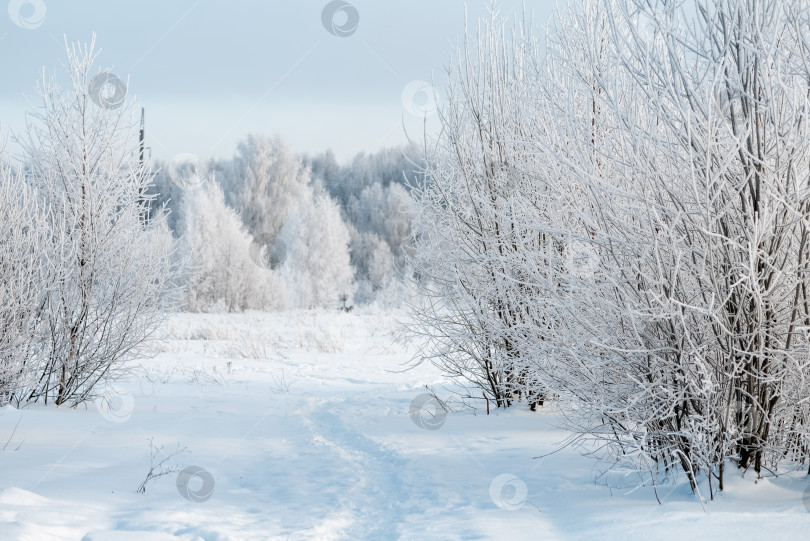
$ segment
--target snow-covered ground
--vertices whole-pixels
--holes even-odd
[[[753,476],[732,475],[725,492],[703,507],[683,483],[659,489],[660,506],[651,490],[610,489],[594,482],[596,464],[570,447],[548,456],[567,436],[553,411],[528,412],[524,407],[491,415],[466,409],[431,418],[432,405],[426,402],[422,416],[408,415],[413,401],[430,385],[444,398],[450,388],[433,367],[426,365],[403,371],[415,348],[394,342],[398,314],[363,312],[346,314],[306,312],[232,315],[177,315],[170,320],[163,340],[154,345],[158,356],[135,367],[131,376],[110,393],[110,400],[78,409],[35,406],[21,411],[5,406],[0,413],[0,498],[0,540],[283,539],[730,539],[807,540],[810,522],[809,478],[796,473],[754,482]],[[145,494],[135,492],[150,470],[150,440],[161,449],[154,460],[175,471],[146,484]]]

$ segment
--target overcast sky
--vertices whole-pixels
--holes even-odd
[[[440,81],[452,46],[464,30],[466,4],[470,21],[486,14],[488,3],[482,0],[355,0],[341,9],[327,0],[149,0],[127,1],[95,0],[10,0],[8,14],[0,12],[0,73],[0,129],[4,136],[22,125],[26,102],[43,67],[55,68],[64,61],[63,39],[88,41],[94,31],[102,53],[98,64],[129,80],[129,90],[147,110],[147,141],[155,157],[170,159],[178,153],[230,157],[237,141],[249,133],[281,134],[296,151],[316,152],[331,147],[342,161],[359,151],[404,143],[406,129],[413,138],[421,135],[423,118],[418,117],[425,95],[416,91],[413,81]],[[526,7],[544,24],[555,5],[551,0],[526,0]],[[504,14],[521,10],[522,1],[502,1]],[[329,3],[335,13],[329,29],[324,25],[324,9]]]

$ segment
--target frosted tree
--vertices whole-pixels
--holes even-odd
[[[222,311],[233,312],[248,309],[277,309],[284,306],[284,299],[278,288],[278,278],[272,270],[261,265],[261,261],[253,261],[250,253],[252,238],[235,210],[227,206],[222,189],[217,183],[209,179],[201,186],[185,195],[182,210],[183,220],[181,230],[180,251],[188,260],[188,269],[184,296],[185,308],[191,311]]]
[[[353,225],[347,225],[350,236],[350,258],[351,264],[355,271],[355,280],[359,289],[355,297],[357,302],[369,302],[373,300],[375,293],[388,285],[394,274],[394,257],[387,243],[374,233],[358,231]]]
[[[150,175],[138,161],[136,131],[130,102],[125,98],[126,83],[107,72],[94,72],[93,65],[97,55],[93,43],[67,46],[68,85],[60,88],[55,76],[45,76],[38,88],[40,108],[30,116],[26,134],[20,138],[31,182],[49,206],[49,243],[41,248],[43,257],[60,265],[54,287],[45,298],[40,316],[46,333],[42,351],[28,362],[37,363],[37,378],[26,391],[24,399],[74,405],[91,398],[97,385],[115,376],[125,362],[138,354],[139,348],[161,322],[164,293],[173,276],[166,244],[149,242],[153,238],[144,218],[150,201],[144,196]]]
[[[232,166],[220,179],[226,194],[226,202],[240,213],[242,220],[257,242],[263,245],[273,245],[291,209],[304,194],[310,181],[309,169],[304,164],[280,138],[270,138],[252,135],[240,142]]]
[[[380,182],[376,182],[362,189],[358,196],[350,196],[347,213],[350,222],[361,231],[375,234],[387,243],[393,255],[401,260],[413,250],[411,241],[412,229],[411,218],[407,212],[411,203],[411,198],[406,188],[399,184],[390,183],[386,187]]]
[[[342,219],[338,204],[324,192],[311,192],[299,200],[289,213],[279,236],[286,247],[286,258],[280,269],[292,306],[306,308],[337,306],[340,295],[352,296],[354,292],[353,278],[354,272],[350,263],[348,230]]]

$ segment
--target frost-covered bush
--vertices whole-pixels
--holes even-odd
[[[417,194],[416,269],[431,300],[418,313],[431,340],[424,356],[498,397],[518,394],[559,396],[572,426],[613,466],[630,468],[654,484],[674,469],[684,471],[694,490],[701,475],[721,489],[727,462],[758,471],[787,457],[806,462],[810,445],[807,398],[810,361],[806,333],[810,317],[806,296],[810,255],[810,175],[805,164],[810,160],[810,97],[807,92],[810,15],[805,2],[589,0],[571,5],[554,20],[544,57],[524,31],[509,36],[495,17],[484,24],[449,69],[448,102],[441,114],[443,131],[428,159],[428,178]]]
[[[11,400],[19,400],[23,391],[36,376],[30,368],[30,359],[39,351],[42,328],[37,324],[41,304],[51,289],[58,267],[52,266],[42,254],[42,249],[48,239],[47,206],[38,196],[37,192],[27,185],[21,171],[9,167],[0,155],[0,407]]]
[[[441,115],[443,129],[426,160],[426,177],[414,194],[416,254],[412,262],[425,298],[415,306],[419,333],[429,337],[420,358],[433,360],[444,372],[472,383],[471,397],[479,399],[483,396],[504,408],[524,397],[534,409],[547,393],[532,363],[542,357],[535,354],[537,344],[527,343],[527,337],[542,339],[551,324],[545,305],[557,283],[551,277],[564,259],[565,245],[563,234],[566,219],[539,175],[536,145],[546,137],[534,127],[532,112],[526,107],[538,96],[536,46],[525,32],[519,30],[511,42],[504,29],[493,21],[480,25],[478,43],[457,52],[447,82],[448,103]],[[546,270],[546,278],[536,275]]]

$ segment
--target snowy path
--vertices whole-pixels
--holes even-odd
[[[317,539],[704,539],[807,539],[810,516],[801,499],[809,479],[793,475],[758,482],[734,476],[727,493],[707,505],[708,514],[682,484],[659,491],[664,504],[659,506],[650,491],[611,490],[593,483],[594,464],[570,449],[537,460],[565,438],[552,411],[533,414],[521,409],[490,416],[467,412],[451,413],[437,430],[420,429],[408,415],[410,403],[429,383],[443,393],[442,380],[431,366],[401,372],[411,352],[392,342],[393,319],[383,314],[292,314],[215,316],[176,316],[158,355],[121,384],[121,395],[108,413],[93,406],[78,410],[37,407],[19,411],[7,407],[0,410],[0,447],[11,436],[10,444],[0,454],[0,539],[144,540]],[[180,446],[188,449],[170,462],[177,467],[197,466],[210,474],[215,486],[209,500],[195,503],[179,495],[176,472],[147,485],[146,494],[134,493],[150,468],[149,437],[168,451]],[[201,489],[202,481],[195,479],[188,485],[192,495]]]

